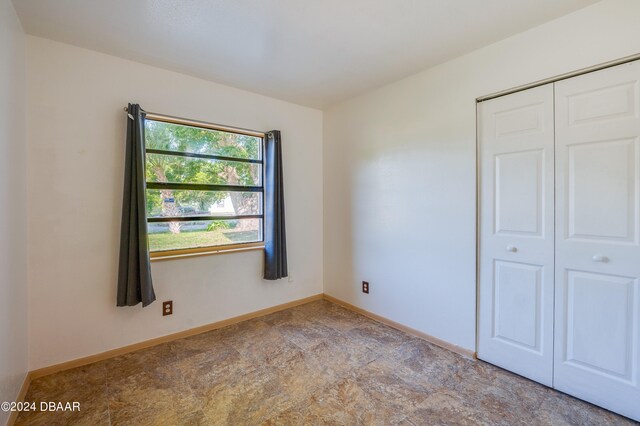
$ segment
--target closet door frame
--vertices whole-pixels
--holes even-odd
[[[480,343],[480,319],[481,269],[480,265],[481,259],[481,201],[482,192],[481,183],[483,167],[481,158],[481,127],[479,109],[479,104],[485,101],[515,93],[548,84],[553,84],[555,90],[555,83],[560,81],[635,61],[640,61],[640,53],[615,60],[610,61],[542,80],[476,98],[476,355],[477,359]],[[605,406],[604,408],[612,409],[626,416],[633,416],[636,420],[640,420],[636,413],[632,413],[619,407]],[[556,303],[554,299],[554,327],[555,329]],[[592,398],[585,398],[591,402],[598,404],[598,401]],[[554,195],[554,215],[555,217],[555,204],[556,200]],[[557,345],[554,332],[554,347]],[[555,281],[554,285],[557,289],[559,283]],[[635,298],[640,299],[640,295],[636,293]],[[555,127],[555,111],[554,113],[554,129]],[[554,348],[554,364],[556,356]],[[550,387],[556,387],[554,382]],[[580,395],[575,395],[579,398],[584,398]],[[555,92],[554,94],[554,108],[555,106]],[[554,264],[554,270],[558,266]],[[557,219],[554,217],[554,224]],[[555,176],[556,181],[559,176]],[[556,256],[554,247],[554,257]],[[640,372],[636,373],[640,376]]]

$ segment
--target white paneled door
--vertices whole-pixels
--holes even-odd
[[[483,102],[478,105],[478,125],[480,133],[480,157],[481,179],[480,184],[479,329],[478,356],[484,360],[549,386],[552,386],[553,366],[554,210],[554,154],[553,85],[550,84],[525,91]]]
[[[560,390],[635,419],[640,420],[640,231],[640,62],[634,62],[558,82],[555,87],[556,165],[556,266],[554,386]]]

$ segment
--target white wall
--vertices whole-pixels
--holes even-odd
[[[27,255],[26,234],[26,153],[25,126],[25,37],[10,0],[0,0],[0,402],[15,400],[27,371],[27,293],[26,270]],[[9,414],[0,411],[0,424],[4,424]]]
[[[331,108],[324,114],[324,292],[353,304],[467,349],[475,349],[476,290],[475,161],[475,98],[498,91],[640,52],[640,0],[606,0]],[[361,280],[370,280],[370,295],[359,292]]]
[[[221,320],[322,292],[322,112],[156,68],[40,38],[27,37],[28,126],[29,266],[30,304],[30,368],[36,369]],[[252,129],[282,131],[284,164],[289,263],[294,280],[265,281],[261,279],[263,260],[260,251],[190,258],[153,263],[152,270],[158,301],[149,307],[115,308],[116,278],[124,156],[125,115],[122,109],[130,100],[150,111]],[[174,315],[162,318],[160,303],[164,300],[174,300]]]

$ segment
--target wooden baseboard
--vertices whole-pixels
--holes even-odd
[[[470,358],[476,358],[476,354],[474,351],[458,346],[412,328],[396,322],[353,305],[336,298],[325,293],[323,298],[328,301],[336,304],[389,326],[434,344],[440,347]]]
[[[476,353],[432,336],[363,309],[326,294],[321,294],[316,295],[267,308],[213,323],[160,337],[93,355],[42,368],[31,371],[26,375],[25,380],[18,396],[18,401],[22,401],[32,380],[48,375],[90,364],[95,362],[102,361],[138,350],[155,346],[160,344],[210,331],[251,319],[263,316],[314,301],[324,299],[377,321],[427,341],[441,347],[467,357],[474,358]],[[12,425],[18,413],[12,413],[8,424]]]
[[[155,346],[164,343],[221,328],[244,321],[266,315],[321,299],[323,298],[323,293],[267,308],[213,323],[145,341],[93,355],[34,370],[29,373],[31,380],[59,372],[115,357],[138,350]]]
[[[20,402],[24,400],[31,382],[31,374],[29,371],[25,376],[22,385],[18,394],[16,398],[16,402]],[[20,412],[16,411],[11,412],[6,424],[8,426],[12,426],[15,422]]]

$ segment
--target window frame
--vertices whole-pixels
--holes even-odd
[[[265,150],[265,133],[251,130],[221,125],[194,120],[147,112],[143,119],[147,120],[237,134],[261,138],[261,152],[260,159],[247,159],[211,154],[202,154],[178,151],[160,150],[146,147],[146,134],[145,138],[145,170],[146,168],[146,154],[172,155],[171,156],[257,164],[261,166],[261,185],[257,186],[181,183],[149,182],[145,181],[145,197],[147,189],[203,190],[208,191],[235,192],[256,192],[261,193],[262,213],[254,215],[233,215],[188,216],[180,217],[178,221],[173,217],[146,218],[146,223],[176,222],[185,222],[199,220],[262,219],[261,240],[256,242],[251,242],[201,247],[192,247],[180,249],[150,251],[150,257],[152,261],[210,254],[218,254],[243,251],[264,249],[265,207]]]

